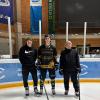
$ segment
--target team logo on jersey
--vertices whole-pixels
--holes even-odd
[[[10,6],[10,1],[8,0],[0,0],[0,6]]]

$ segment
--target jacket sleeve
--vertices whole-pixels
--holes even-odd
[[[57,56],[57,51],[55,47],[54,46],[53,55],[56,56]]]
[[[33,60],[36,61],[37,57],[37,49],[34,49],[33,56]]]
[[[19,59],[22,65],[24,61],[25,56],[26,57],[24,52],[25,52],[23,48],[20,48],[19,53]]]
[[[35,58],[36,60],[38,56],[38,52],[36,48],[35,53]]]
[[[80,60],[77,50],[76,53],[76,61],[77,69],[81,71]]]
[[[61,52],[60,57],[60,69],[63,69],[64,65],[63,67],[64,59],[63,52]]]
[[[37,52],[37,56],[39,60],[41,57],[41,47],[39,47]]]
[[[53,50],[54,62],[57,63],[57,51],[55,47],[54,46]]]

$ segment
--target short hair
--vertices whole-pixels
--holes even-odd
[[[48,34],[47,34],[43,37],[45,38],[49,37],[50,38],[52,37]]]

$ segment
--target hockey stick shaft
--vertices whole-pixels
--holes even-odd
[[[49,98],[46,88],[43,81],[43,84],[43,85],[45,92],[47,99],[48,100],[49,100]],[[40,76],[42,79],[43,80],[43,78],[41,74]]]
[[[78,72],[78,78],[79,90],[79,100],[81,100],[80,93],[80,74]]]
[[[48,94],[46,89],[45,85],[43,85],[44,87],[45,92],[47,99],[48,100],[49,100]]]

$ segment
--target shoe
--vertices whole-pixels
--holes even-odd
[[[79,92],[75,92],[75,94],[78,98],[79,96]]]
[[[65,93],[63,94],[68,95],[68,90],[65,90]]]
[[[55,95],[56,94],[55,89],[52,89],[52,94]]]
[[[40,95],[44,94],[43,93],[43,89],[40,89]]]
[[[29,96],[29,88],[27,86],[25,89],[25,95],[28,96]]]

